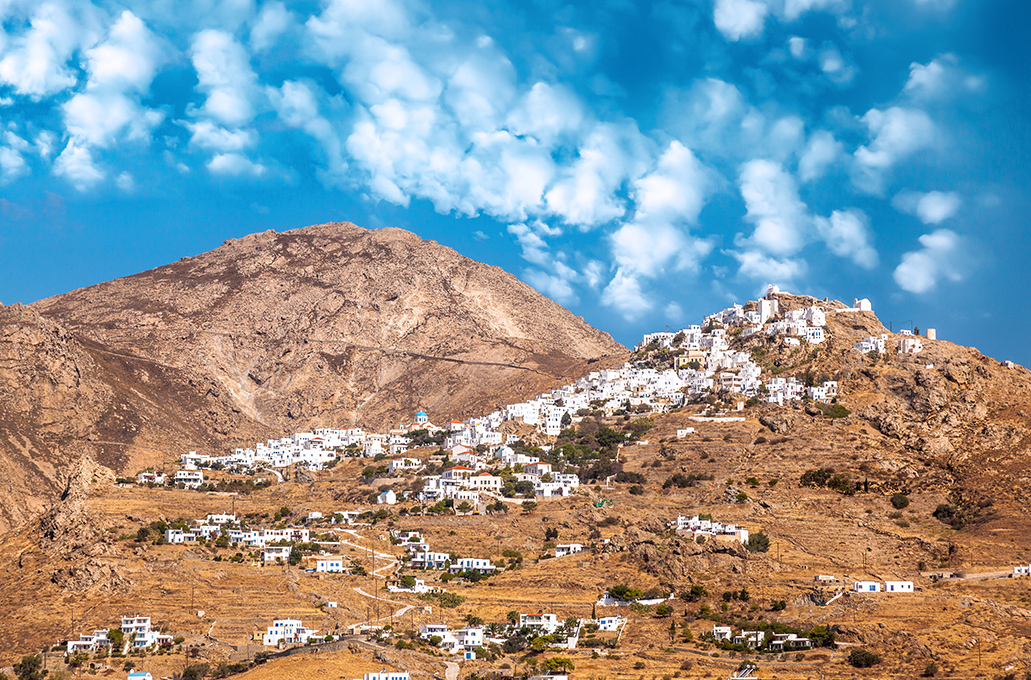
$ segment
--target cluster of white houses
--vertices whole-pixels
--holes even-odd
[[[749,533],[747,529],[733,524],[726,524],[708,519],[703,519],[698,515],[687,517],[681,515],[669,524],[677,534],[687,536],[695,539],[699,536],[703,536],[715,538],[730,538],[744,544],[749,541]]]
[[[896,351],[900,354],[916,354],[924,350],[921,337],[908,330],[902,330],[898,332],[899,338]],[[867,354],[871,353],[884,354],[887,350],[888,334],[881,334],[877,336],[870,336],[853,345],[854,349]],[[927,339],[933,340],[937,338],[935,329],[926,329]]]
[[[173,640],[173,636],[151,629],[151,617],[135,616],[122,616],[119,628],[123,635],[123,649],[119,652],[124,652],[126,647],[133,649],[143,649],[164,644],[170,644]],[[110,634],[113,629],[98,629],[89,634],[80,635],[79,640],[68,640],[67,649],[68,654],[83,652],[94,653],[113,644]]]
[[[736,636],[730,626],[713,625],[712,637],[717,641],[725,641],[754,648],[761,647],[766,639],[766,633],[761,630],[741,630]],[[812,647],[812,641],[806,637],[800,637],[794,633],[774,633],[769,641],[768,648],[775,651],[785,651],[795,649],[806,649]]]

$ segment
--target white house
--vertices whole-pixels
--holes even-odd
[[[293,546],[285,545],[287,546],[267,546],[263,548],[262,560],[263,564],[281,564],[288,561]]]
[[[881,583],[877,581],[858,581],[860,582],[855,582],[853,588],[854,592],[874,592],[878,593],[881,592]]]
[[[1018,565],[1013,568],[1013,575],[1014,577],[1031,575],[1031,565]]]
[[[449,553],[422,552],[413,554],[409,565],[414,568],[431,569],[443,569],[449,558]]]
[[[688,428],[680,429],[677,430],[677,438],[683,438],[695,431],[693,427]]]
[[[393,490],[389,489],[385,491],[377,496],[377,504],[382,504],[393,505],[397,503],[397,495]]]
[[[901,592],[906,593],[910,593],[914,592],[914,585],[912,581],[885,581],[883,585],[884,588],[884,592],[892,592],[896,593]]]
[[[536,614],[521,614],[519,618],[519,628],[527,627],[541,631],[545,634],[551,635],[561,627],[556,614],[546,614],[541,611]]]
[[[455,637],[461,647],[466,650],[474,650],[478,647],[482,647],[484,642],[484,631],[482,627],[466,627],[468,628],[459,629],[454,632]]]
[[[411,680],[409,672],[405,671],[390,671],[382,670],[379,672],[372,672],[364,673],[362,680]]]
[[[923,351],[922,342],[919,336],[908,336],[900,338],[898,345],[898,353],[903,354],[915,354]]]
[[[94,630],[92,634],[81,634],[78,640],[69,640],[67,644],[67,650],[69,654],[82,651],[89,652],[95,652],[102,647],[110,645],[112,641],[107,637],[109,629]]]
[[[176,484],[182,484],[188,488],[196,488],[204,483],[203,471],[199,470],[180,470],[175,472],[174,480]]]
[[[316,573],[344,573],[344,568],[343,559],[340,557],[331,557],[333,558],[318,559],[316,562]]]
[[[812,647],[812,641],[806,637],[799,637],[794,633],[788,633],[780,634],[774,633],[769,644],[769,649],[782,651],[789,649],[809,648]]]
[[[765,631],[750,631],[742,630],[739,635],[734,636],[732,640],[734,644],[743,644],[752,647],[760,647],[765,639]]]
[[[158,485],[164,485],[166,481],[166,475],[150,472],[142,472],[137,475],[137,483],[144,484],[152,483]]]
[[[575,553],[581,552],[584,549],[582,544],[575,543],[573,544],[558,544],[555,548],[555,554],[556,558],[566,556]]]
[[[263,636],[263,646],[276,646],[280,644],[307,643],[308,639],[317,637],[317,630],[307,629],[300,620],[290,619],[274,620],[272,625],[268,627],[267,631]]]
[[[391,460],[388,463],[388,468],[390,473],[393,473],[401,471],[414,470],[422,467],[422,463],[419,459],[411,458],[400,458]]]
[[[732,636],[732,631],[731,627],[714,625],[713,630],[713,638],[718,641],[723,640],[730,640]]]
[[[150,617],[136,616],[122,616],[120,628],[123,632],[126,640],[130,642],[133,649],[143,649],[158,644],[171,643],[173,636],[152,630]]]
[[[607,632],[617,632],[622,622],[622,618],[619,616],[608,616],[599,618],[595,622],[599,625],[599,630]]]
[[[494,572],[496,568],[489,559],[471,558],[460,558],[451,565],[449,571],[452,573],[459,573],[472,570],[478,571],[482,574],[489,574]]]

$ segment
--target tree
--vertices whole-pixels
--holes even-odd
[[[290,551],[288,560],[290,565],[295,566],[299,564],[303,558],[303,555],[300,549],[295,545],[294,545]]]
[[[659,604],[656,609],[656,615],[661,618],[669,617],[673,612],[673,608],[669,605],[665,604]]]
[[[519,613],[514,610],[507,612],[506,618],[512,625],[516,625],[519,623],[520,617]]]
[[[411,575],[406,575],[400,579],[400,584],[402,587],[411,588],[415,587],[417,581],[415,577]]]
[[[675,621],[671,620],[669,631],[669,636],[671,645],[675,641],[676,637],[676,625]]]
[[[848,656],[848,660],[851,665],[857,668],[868,668],[881,662],[881,658],[876,654],[865,649],[853,649]]]
[[[463,500],[459,505],[455,508],[458,513],[465,514],[472,512],[473,508],[468,501]]]
[[[527,501],[521,504],[522,510],[523,512],[528,514],[532,512],[538,508],[538,503],[534,501]]]
[[[110,629],[107,635],[108,638],[111,642],[114,649],[119,652],[124,648],[124,632],[120,629]]]
[[[891,503],[894,508],[898,510],[904,509],[908,506],[910,502],[907,495],[903,493],[897,493],[891,496]]]
[[[750,552],[767,552],[770,547],[770,539],[764,532],[760,531],[750,535],[748,540],[745,545]]]
[[[137,532],[135,540],[140,543],[149,541],[150,531],[149,527],[141,527]]]
[[[545,530],[545,541],[552,541],[558,538],[559,534],[558,529],[554,527],[547,527]]]
[[[14,664],[13,669],[18,680],[42,680],[44,677],[44,672],[42,671],[43,659],[41,655],[24,655],[20,663]]]
[[[548,659],[543,663],[543,668],[548,671],[554,673],[567,672],[571,672],[575,670],[575,663],[569,658],[556,656]]]

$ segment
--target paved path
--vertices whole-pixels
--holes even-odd
[[[446,680],[457,680],[459,672],[459,665],[454,662],[445,661],[446,671],[445,676]]]

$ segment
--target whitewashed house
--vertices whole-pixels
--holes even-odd
[[[345,569],[342,557],[334,557],[330,558],[316,559],[316,573],[343,573]]]
[[[544,634],[548,635],[552,634],[561,627],[558,617],[554,614],[546,614],[541,611],[536,614],[521,614],[519,618],[519,628],[526,627],[540,631]]]
[[[304,626],[301,620],[289,619],[274,620],[272,625],[268,627],[267,631],[263,636],[263,646],[276,646],[282,644],[306,643],[311,638],[316,638],[318,631],[309,629]]]
[[[572,554],[581,552],[583,549],[583,544],[574,543],[572,544],[558,544],[555,548],[555,557],[558,558]]]
[[[910,593],[914,592],[914,585],[912,581],[885,581],[883,585],[884,589],[884,592],[891,593]]]
[[[877,581],[860,581],[854,582],[853,591],[856,592],[872,592],[877,593],[881,592],[881,583]]]
[[[174,481],[177,485],[182,484],[187,488],[196,488],[204,483],[204,478],[203,471],[199,470],[178,470],[174,476]]]

